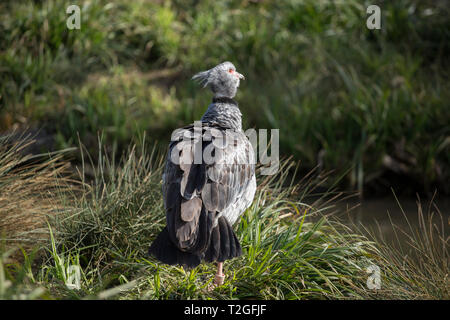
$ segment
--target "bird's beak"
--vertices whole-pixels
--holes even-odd
[[[237,76],[240,80],[245,80],[245,79],[244,75],[241,74],[237,72],[235,72]]]

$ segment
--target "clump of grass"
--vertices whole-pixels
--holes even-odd
[[[409,229],[402,228],[391,222],[395,239],[390,241],[384,239],[382,231],[366,230],[370,236],[377,244],[379,251],[376,262],[383,272],[382,289],[372,298],[419,299],[441,299],[448,300],[450,296],[449,261],[449,247],[448,222],[432,199],[429,206],[425,209],[419,198],[417,204],[418,225],[414,225],[409,222],[407,214],[399,204]]]
[[[445,224],[436,225],[434,220],[425,218],[419,204],[420,229],[406,233],[408,241],[407,246],[400,247],[346,226],[328,213],[338,194],[331,191],[318,196],[315,192],[316,187],[324,183],[322,174],[318,177],[309,174],[300,184],[290,177],[294,164],[290,159],[282,161],[279,174],[274,176],[258,177],[259,184],[254,203],[243,215],[235,229],[245,252],[242,256],[225,263],[226,282],[212,291],[207,290],[215,271],[215,265],[203,264],[191,270],[161,264],[147,255],[148,246],[163,226],[165,218],[160,190],[163,157],[157,148],[147,149],[144,140],[139,148],[131,147],[117,164],[99,149],[97,166],[83,162],[79,170],[81,182],[70,198],[70,205],[56,207],[59,214],[48,217],[47,233],[50,237],[30,254],[28,250],[22,250],[22,263],[7,261],[4,247],[0,264],[0,293],[2,298],[91,299],[350,299],[399,299],[448,299],[448,239],[445,235]],[[381,290],[373,291],[366,287],[367,269],[371,264],[381,267],[382,285]],[[48,189],[58,205],[57,199],[68,199],[57,189]],[[82,147],[82,159],[90,159]],[[59,185],[67,186],[68,180],[59,180]],[[32,259],[39,248],[41,253],[38,259]],[[32,239],[32,233],[23,233],[28,239]],[[54,162],[47,162],[50,168]]]
[[[246,253],[244,257],[231,263],[229,269],[233,274],[235,283],[230,282],[237,298],[290,299],[360,298],[355,289],[363,284],[364,267],[370,263],[370,251],[375,251],[373,245],[362,236],[346,233],[344,226],[325,216],[322,212],[326,205],[325,196],[311,205],[304,202],[309,193],[297,193],[299,185],[294,184],[290,187],[279,187],[277,183],[285,184],[287,177],[282,174],[261,185],[254,203],[242,219],[238,228],[238,233]],[[284,173],[292,163],[286,162],[281,169]]]
[[[62,210],[67,199],[63,197],[71,177],[67,175],[69,163],[61,160],[64,152],[57,152],[51,156],[45,155],[35,155],[27,154],[27,149],[34,141],[28,136],[22,136],[15,133],[0,137],[0,232],[1,240],[7,243],[9,248],[15,244],[26,244],[28,248],[37,241],[45,241],[48,235],[48,231],[45,226],[45,217],[56,214]]]
[[[289,183],[287,176],[292,163],[284,162],[280,176],[265,179],[259,187],[254,204],[247,210],[236,230],[244,250],[244,255],[225,264],[227,279],[225,285],[210,293],[206,288],[214,273],[214,265],[204,264],[192,270],[185,270],[180,267],[163,265],[147,255],[148,246],[163,226],[165,218],[160,190],[161,158],[155,150],[148,154],[144,147],[139,153],[132,147],[118,166],[99,152],[100,163],[96,167],[93,182],[85,187],[70,211],[57,216],[51,223],[55,234],[55,250],[67,257],[76,255],[85,276],[78,296],[96,296],[99,292],[121,285],[130,284],[127,291],[116,297],[127,299],[199,299],[214,298],[218,299],[241,298],[279,299],[360,297],[355,289],[363,285],[364,267],[370,260],[369,251],[375,248],[361,236],[346,234],[339,229],[344,227],[321,215],[321,207],[307,205],[301,201],[307,194],[298,191],[296,183]],[[52,254],[46,262],[53,266],[55,260]]]

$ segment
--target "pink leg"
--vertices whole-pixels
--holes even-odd
[[[223,273],[223,262],[218,262],[217,265],[217,272],[215,276],[214,283],[219,286],[223,284],[224,283],[224,279],[225,275]]]

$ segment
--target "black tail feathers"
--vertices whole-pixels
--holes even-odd
[[[205,253],[204,258],[205,262],[212,262],[216,261],[220,262],[240,256],[242,254],[242,250],[239,242],[234,231],[226,219],[223,216],[218,219],[218,223],[216,227],[212,231],[210,242],[209,246]]]
[[[228,222],[224,217],[219,217],[217,226],[212,229],[209,244],[205,252],[198,252],[194,253],[181,251],[171,241],[167,227],[164,228],[149,248],[149,254],[166,264],[173,265],[179,264],[189,268],[193,268],[197,266],[201,263],[202,258],[207,262],[220,262],[240,256],[242,253],[242,249],[234,231]]]
[[[149,250],[149,254],[153,256],[162,262],[166,264],[173,265],[179,264],[189,268],[193,268],[199,265],[201,261],[201,254],[191,253],[182,251],[177,248],[170,239],[167,227],[165,227],[157,237],[150,247]]]

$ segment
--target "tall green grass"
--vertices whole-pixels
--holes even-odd
[[[243,257],[225,264],[227,279],[225,286],[210,294],[206,287],[212,279],[214,266],[205,265],[189,271],[181,268],[162,265],[147,256],[148,245],[163,226],[165,219],[160,192],[161,165],[155,152],[148,154],[131,149],[118,166],[100,154],[101,161],[96,170],[95,180],[79,199],[74,207],[74,211],[56,218],[54,228],[59,231],[55,236],[57,247],[64,248],[65,252],[79,252],[81,264],[85,270],[95,270],[97,279],[93,280],[94,286],[86,286],[87,293],[136,280],[136,287],[123,297],[130,298],[209,298],[259,298],[270,299],[315,298],[356,296],[354,288],[361,284],[358,277],[363,274],[363,266],[369,262],[368,249],[373,245],[356,235],[350,238],[340,235],[338,227],[324,217],[319,217],[320,209],[304,205],[300,199],[288,200],[296,194],[295,186],[287,188],[282,185],[286,182],[289,163],[284,164],[282,177],[273,177],[261,185],[254,204],[246,213],[238,227],[237,232],[245,252]]]
[[[226,283],[212,292],[207,287],[214,275],[214,265],[204,264],[192,270],[163,265],[147,255],[148,246],[164,225],[165,218],[160,190],[161,182],[162,158],[155,149],[147,151],[144,147],[139,149],[131,148],[118,164],[106,157],[100,148],[98,157],[101,161],[94,168],[94,177],[93,181],[84,180],[86,163],[79,168],[81,180],[81,190],[71,197],[71,202],[57,215],[49,216],[49,240],[41,243],[42,249],[37,264],[34,268],[28,267],[30,285],[44,287],[51,298],[78,298],[111,297],[129,299],[197,299],[216,298],[225,299],[248,298],[277,299],[360,297],[355,288],[363,286],[364,266],[370,262],[370,250],[375,249],[372,244],[356,234],[349,236],[339,231],[342,226],[332,222],[320,214],[320,209],[302,202],[295,184],[286,187],[288,168],[293,164],[285,161],[281,176],[266,179],[259,187],[255,201],[242,218],[236,230],[244,251],[243,257],[225,263]],[[70,274],[76,267],[79,271],[79,287],[75,288]]]
[[[291,160],[283,161],[278,176],[258,177],[258,188],[253,204],[244,214],[235,228],[243,249],[243,256],[225,262],[226,283],[210,291],[209,287],[215,271],[215,265],[203,264],[191,270],[161,264],[147,255],[148,246],[166,223],[161,194],[162,155],[157,148],[147,149],[145,141],[138,147],[131,147],[119,162],[107,157],[102,148],[98,150],[99,164],[93,165],[84,147],[80,147],[83,161],[78,169],[80,178],[76,188],[71,190],[73,180],[57,180],[62,187],[49,192],[58,214],[50,210],[46,216],[47,225],[38,242],[31,232],[25,233],[37,246],[22,250],[19,258],[11,259],[11,249],[27,243],[27,238],[11,243],[7,233],[16,231],[5,227],[2,242],[0,268],[0,298],[7,299],[266,299],[403,299],[448,299],[448,237],[445,232],[444,220],[440,225],[422,215],[420,229],[409,234],[406,246],[400,248],[379,238],[381,232],[370,235],[339,220],[330,211],[340,195],[333,191],[317,195],[317,186],[324,183],[324,176],[309,175],[299,183],[289,173],[295,166]],[[382,288],[375,291],[367,288],[367,266],[376,265],[381,268]],[[10,214],[20,216],[28,213],[18,211]],[[28,212],[29,221],[37,219]],[[42,182],[43,189],[49,191]],[[52,161],[46,165],[52,167]],[[20,159],[20,154],[13,157]]]

